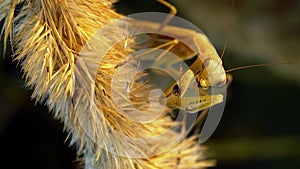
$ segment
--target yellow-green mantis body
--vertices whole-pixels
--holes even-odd
[[[203,90],[212,87],[223,87],[226,83],[226,74],[222,64],[222,61],[215,49],[206,36],[202,33],[188,29],[169,25],[164,25],[158,33],[157,31],[160,27],[159,23],[141,20],[134,20],[132,25],[136,27],[136,29],[141,30],[144,32],[151,32],[151,37],[153,37],[149,42],[151,49],[144,51],[140,55],[154,54],[156,49],[161,49],[165,51],[160,53],[154,61],[161,65],[167,70],[175,74],[178,78],[178,80],[172,84],[164,91],[167,98],[166,105],[171,108],[180,109],[192,113],[206,109],[223,101],[223,96],[220,94],[210,95]],[[185,61],[190,59],[194,59],[193,63],[189,65],[189,69],[184,72],[180,71],[180,66],[177,66]],[[169,58],[165,56],[167,52],[173,53],[181,59],[178,60]],[[196,96],[191,96],[185,95],[188,89],[193,90],[199,95]]]
[[[144,32],[151,32],[153,37],[149,42],[151,48],[161,49],[174,54],[181,59],[179,62],[183,62],[192,59],[194,59],[193,63],[189,65],[189,70],[185,70],[185,72],[178,71],[178,60],[166,59],[164,57],[164,52],[155,59],[155,62],[164,63],[168,70],[172,72],[179,72],[183,74],[177,74],[179,80],[164,91],[168,101],[166,103],[168,107],[184,110],[188,112],[197,112],[206,109],[223,101],[223,96],[220,94],[214,95],[210,95],[202,91],[202,89],[206,89],[210,87],[223,87],[226,83],[226,79],[227,77],[220,58],[217,52],[205,34],[198,30],[191,27],[191,29],[167,24],[174,18],[174,16],[177,12],[174,6],[164,0],[156,0],[160,3],[170,9],[170,15],[165,16],[165,20],[160,23],[149,21],[147,21],[148,18],[139,17],[133,20],[131,25],[138,30],[142,30]],[[198,93],[198,96],[186,96],[185,93],[196,78],[198,88],[194,86],[193,88],[194,92]],[[153,15],[153,18],[157,18],[162,17]],[[147,52],[151,52],[150,48]],[[231,78],[228,76],[230,81]]]

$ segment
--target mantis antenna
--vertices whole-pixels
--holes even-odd
[[[234,10],[235,0],[233,0],[232,3],[232,7],[229,21],[228,28],[227,26],[226,38],[222,52],[220,57],[221,59],[221,61],[224,56],[226,49],[226,48],[228,44],[229,39],[232,25],[233,16]]]

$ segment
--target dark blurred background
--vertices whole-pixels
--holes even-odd
[[[218,51],[222,52],[231,11],[233,10],[233,24],[231,28],[230,40],[223,61],[226,69],[262,63],[291,63],[287,65],[273,66],[254,68],[232,72],[234,80],[228,91],[226,107],[221,121],[215,133],[205,144],[210,147],[210,156],[216,158],[218,163],[216,168],[225,169],[229,168],[234,169],[293,169],[300,168],[300,129],[298,121],[300,117],[299,99],[300,95],[300,18],[300,0],[236,0],[234,9],[231,8],[232,0],[173,0],[169,1],[176,6],[179,12],[179,16],[193,23],[206,33]],[[69,142],[65,140],[67,134],[62,132],[63,127],[59,121],[53,119],[47,108],[31,99],[30,95],[32,91],[26,89],[20,68],[12,61],[9,50],[4,58],[0,58],[0,156],[1,168],[60,169],[70,169],[80,165],[77,161],[74,148],[68,146]],[[168,10],[153,0],[123,0],[115,5],[117,10],[124,14],[130,14],[138,12],[168,12]],[[1,40],[1,55],[3,43]]]

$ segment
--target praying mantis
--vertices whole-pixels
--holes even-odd
[[[168,24],[172,19],[176,13],[176,8],[164,0],[156,0],[170,9],[170,15],[166,15],[164,20],[161,24],[156,22],[146,21],[143,17],[133,20],[131,24],[135,29],[145,32],[150,32],[152,38],[149,40],[149,48],[161,49],[167,52],[171,52],[180,57],[181,60],[168,59],[164,58],[165,53],[161,52],[154,62],[162,63],[170,72],[181,72],[181,74],[177,73],[178,79],[164,91],[166,97],[166,105],[171,108],[183,110],[190,113],[194,113],[208,108],[222,102],[224,97],[220,94],[212,95],[208,95],[204,90],[210,87],[222,87],[226,85],[226,81],[231,79],[231,75],[226,75],[225,71],[222,65],[222,61],[217,52],[207,37],[204,33],[195,31],[192,29],[174,26]],[[193,59],[194,59],[193,63],[189,65],[189,70],[184,71],[186,72],[178,71],[178,66],[174,69],[174,65],[181,65],[177,62],[182,62]],[[194,92],[198,93],[202,96],[184,96],[189,88],[193,88]],[[144,52],[144,54],[154,52],[149,49]],[[153,15],[153,19],[157,16]],[[197,84],[194,83],[195,79]]]

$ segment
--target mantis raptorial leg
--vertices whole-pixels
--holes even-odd
[[[174,108],[177,108],[185,110],[189,112],[196,112],[210,107],[223,101],[222,95],[209,95],[201,89],[213,86],[221,87],[225,85],[226,81],[226,74],[219,56],[215,49],[206,36],[202,33],[190,29],[168,25],[170,21],[176,13],[176,8],[164,0],[156,0],[171,9],[171,15],[166,15],[166,19],[161,24],[159,23],[142,20],[130,20],[131,24],[133,28],[142,32],[147,32],[150,38],[150,41],[146,43],[148,48],[133,58],[138,58],[142,57],[147,59],[148,58],[143,56],[150,56],[149,53],[157,56],[154,62],[163,63],[167,70],[173,72],[177,72],[178,77],[178,65],[176,68],[172,67],[175,64],[181,63],[186,60],[196,58],[194,62],[190,66],[189,70],[187,71],[179,78],[182,83],[176,82],[170,85],[170,86],[165,92],[167,99],[167,106]],[[199,87],[194,90],[198,93],[201,93],[201,97],[185,96],[185,92],[191,83],[195,76]],[[168,51],[180,57],[180,60],[164,60],[164,57]],[[159,54],[156,49],[157,49],[162,49]],[[175,91],[179,91],[179,94]]]
[[[217,86],[221,86],[225,85],[226,81],[226,76],[225,71],[221,63],[222,62],[215,49],[211,44],[208,39],[204,34],[198,33],[191,30],[168,25],[162,28],[162,34],[164,33],[173,35],[173,37],[179,36],[184,37],[186,41],[192,42],[193,46],[189,47],[177,40],[166,36],[162,37],[161,35],[154,36],[154,41],[158,38],[163,41],[156,44],[157,43],[152,43],[155,49],[163,49],[167,51],[175,54],[183,60],[191,59],[198,55],[195,61],[190,67],[191,70],[186,72],[183,75],[181,79],[182,83],[178,87],[178,82],[176,82],[169,87],[165,92],[167,99],[167,106],[178,109],[182,109],[188,112],[197,112],[210,107],[223,101],[222,95],[209,95],[204,93],[201,87]],[[197,81],[199,84],[200,88],[197,88],[197,92],[201,93],[201,97],[184,97],[184,90],[183,89],[187,88],[194,77],[196,77]],[[172,66],[177,64],[175,60],[162,61],[164,58],[163,52],[162,54],[158,56],[156,62],[168,63],[166,65],[171,72],[179,72],[177,66],[177,69]],[[153,22],[143,21],[134,21],[135,23],[143,25],[143,31],[148,29],[151,31],[159,29],[159,24]],[[177,90],[176,88],[181,89],[180,94],[173,93],[169,91]],[[199,53],[193,52],[192,48]],[[146,51],[151,53],[151,49]]]
[[[184,36],[193,41],[196,48],[191,49],[197,49],[198,53],[193,52],[186,55],[178,55],[184,60],[190,59],[196,55],[198,55],[196,61],[192,64],[190,68],[195,72],[200,86],[206,88],[210,86],[217,86],[219,87],[225,85],[226,81],[226,74],[224,69],[222,65],[222,61],[217,52],[206,36],[202,33],[196,32],[192,30],[168,25],[170,21],[177,12],[176,8],[171,4],[163,0],[157,0],[157,1],[170,9],[169,14],[162,24],[159,23],[158,32],[163,34],[167,32],[168,33],[172,32],[177,35]],[[154,22],[150,24],[150,23],[145,24],[145,26],[150,28],[157,27]],[[204,64],[205,68],[201,72],[199,65]],[[176,49],[177,46],[174,49]],[[234,5],[234,0],[233,3]],[[176,44],[177,45],[181,44]],[[226,43],[225,46],[226,48]],[[223,57],[223,52],[222,55]]]
[[[223,97],[221,94],[215,95],[209,95],[201,90],[196,82],[194,74],[192,70],[188,70],[182,74],[178,74],[179,78],[165,90],[166,100],[166,105],[172,108],[184,110],[188,112],[193,113],[206,109],[223,101]],[[146,50],[134,56],[135,59],[139,59],[144,61],[143,59],[152,58],[147,56],[155,55],[157,59],[154,61],[160,63],[165,57],[167,52],[171,51],[178,42],[177,39],[170,41]],[[196,96],[189,96],[185,95],[189,88],[192,88],[193,92],[198,94]],[[178,71],[177,69],[172,71],[175,72],[182,72],[182,70]],[[178,62],[183,61],[179,59],[177,60],[172,60]],[[162,48],[166,50],[158,50]],[[162,65],[163,64],[167,61],[163,61]],[[171,68],[166,68],[172,70]]]
[[[198,55],[195,61],[189,68],[194,72],[198,82],[201,87],[205,87],[216,86],[220,87],[226,84],[226,74],[224,69],[222,65],[222,61],[219,56],[217,52],[213,46],[210,42],[206,35],[194,31],[189,29],[178,27],[170,25],[165,25],[159,34],[168,35],[172,37],[177,37],[186,42],[191,46],[186,46],[182,42],[175,44],[173,48],[169,51],[179,56],[183,60],[187,60],[191,59],[197,55]],[[137,29],[141,29],[146,32],[156,30],[160,27],[160,24],[154,22],[139,20],[134,20],[132,25],[137,27]],[[173,39],[169,38],[168,41]],[[193,52],[196,51],[197,53]]]

